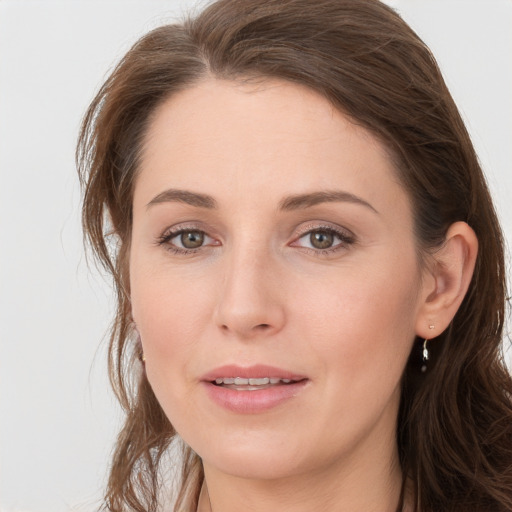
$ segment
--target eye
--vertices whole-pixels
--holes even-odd
[[[310,229],[296,240],[292,245],[320,252],[331,252],[345,248],[354,243],[355,239],[353,235],[330,227],[317,227],[313,229]]]
[[[333,246],[336,237],[333,232],[323,231],[317,231],[309,233],[309,241],[311,245],[315,248],[320,249],[327,249]]]
[[[219,245],[219,242],[209,236],[202,230],[191,228],[178,228],[167,232],[157,239],[157,244],[165,246],[170,250],[176,253],[186,254],[191,252],[195,252],[205,246]]]
[[[184,231],[180,234],[175,236],[170,240],[175,240],[173,243],[184,248],[189,249],[194,249],[199,247],[203,245],[205,238],[205,233],[201,231]]]

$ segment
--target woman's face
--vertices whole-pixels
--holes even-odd
[[[394,453],[396,420],[400,394],[400,379],[414,340],[424,296],[422,274],[416,255],[411,206],[384,148],[370,133],[352,123],[318,94],[296,85],[274,81],[252,86],[211,80],[176,94],[159,107],[149,127],[134,195],[130,274],[133,315],[143,344],[147,377],[162,407],[181,437],[201,456],[206,467],[241,477],[273,478],[322,470],[357,461],[361,466]]]

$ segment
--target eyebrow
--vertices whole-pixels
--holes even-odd
[[[145,207],[148,208],[157,204],[171,202],[181,202],[192,206],[210,209],[217,209],[217,203],[214,198],[208,195],[184,190],[174,189],[168,189],[154,197]]]
[[[375,213],[379,213],[372,205],[363,199],[349,192],[338,190],[331,191],[322,191],[304,194],[290,196],[282,200],[279,206],[281,210],[289,211],[308,208],[322,203],[331,202],[346,202],[361,205],[369,209]]]
[[[289,196],[283,199],[279,204],[279,209],[285,211],[291,211],[309,208],[323,203],[334,202],[345,202],[362,205],[369,209],[375,213],[379,213],[372,205],[363,199],[349,192],[337,190],[331,191],[321,191],[303,194]],[[184,190],[174,189],[168,189],[154,197],[146,206],[148,208],[157,204],[172,202],[181,202],[196,207],[211,209],[219,208],[217,202],[212,196],[208,195]]]

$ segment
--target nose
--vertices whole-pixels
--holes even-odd
[[[214,322],[225,334],[229,334],[241,339],[248,340],[263,336],[268,336],[278,333],[285,325],[284,292],[283,281],[280,277],[277,263],[273,261],[269,254],[264,251],[245,249],[233,250],[231,255],[226,257],[223,265],[218,293],[218,299],[214,313]]]

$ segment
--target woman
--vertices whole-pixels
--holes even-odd
[[[175,493],[175,510],[226,512],[233,510],[342,511],[503,511],[512,509],[512,383],[500,353],[505,303],[505,274],[501,231],[470,139],[430,52],[393,10],[375,0],[247,0],[220,0],[183,25],[164,26],[146,35],[130,50],[99,91],[84,120],[77,155],[85,192],[83,215],[84,229],[97,255],[115,279],[119,304],[110,342],[111,381],[127,414],[114,454],[105,504],[107,510],[154,510],[173,486],[164,479],[170,442],[182,438],[181,478]]]

